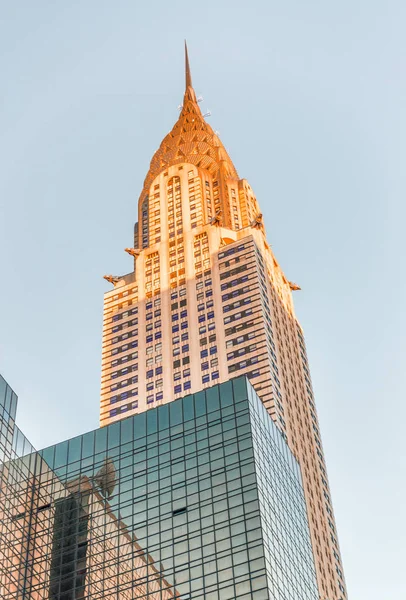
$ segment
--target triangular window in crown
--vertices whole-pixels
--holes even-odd
[[[176,156],[177,158],[184,157],[185,155],[180,148],[177,152]]]

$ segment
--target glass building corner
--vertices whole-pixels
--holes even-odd
[[[169,599],[218,600],[237,599],[319,600],[300,471],[296,461],[247,379],[240,377],[36,452],[31,449],[26,456],[11,456],[2,464],[2,474],[8,474],[1,491],[2,557],[0,571],[1,597],[7,600],[20,598],[61,600],[86,599]]]

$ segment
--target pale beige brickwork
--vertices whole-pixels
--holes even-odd
[[[115,287],[105,294],[104,306],[100,424],[104,425],[242,374],[247,375],[301,464],[321,600],[339,600],[347,597],[325,464],[302,330],[295,316],[292,295],[297,286],[287,280],[268,243],[258,203],[248,182],[240,178],[220,140],[203,118],[193,88],[186,54],[186,89],[179,119],[153,156],[140,198],[134,245],[126,250],[134,260],[134,269],[128,275],[105,277]]]

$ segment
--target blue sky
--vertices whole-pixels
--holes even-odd
[[[403,573],[406,526],[403,507],[405,492],[405,320],[406,290],[404,274],[405,171],[406,3],[389,0],[296,1],[154,2],[86,0],[4,2],[0,2],[0,70],[2,74],[0,122],[0,370],[19,395],[19,425],[37,448],[97,427],[103,293],[108,287],[102,275],[131,271],[131,260],[122,250],[131,243],[138,198],[151,156],[177,117],[183,90],[183,39],[187,37],[195,90],[204,97],[203,108],[211,110],[210,124],[218,131],[241,177],[249,179],[263,210],[269,240],[287,276],[303,288],[295,296],[297,314],[305,332],[350,599],[387,600],[406,596]]]

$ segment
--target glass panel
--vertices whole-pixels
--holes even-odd
[[[50,468],[54,468],[53,467],[54,460],[55,446],[51,446],[51,447],[45,449],[40,452],[42,453],[40,453],[44,460],[48,464]]]
[[[94,452],[94,439],[95,435],[93,431],[82,436],[82,458],[87,458],[93,456]]]
[[[135,420],[131,417],[121,421],[121,441],[122,445],[132,441],[133,433],[133,420]]]
[[[66,466],[67,462],[68,441],[60,443],[56,446],[55,453],[55,459],[54,468],[58,468],[64,466]]]
[[[183,408],[184,420],[187,421],[194,419],[194,397],[193,395],[189,395],[183,398]]]
[[[143,412],[135,417],[134,420],[134,438],[137,439],[144,437],[146,434],[146,412]]]
[[[240,377],[238,378],[233,380],[233,388],[235,403],[237,403],[245,399],[247,399],[247,385],[245,377]]]
[[[221,407],[225,407],[229,406],[233,404],[233,397],[232,382],[228,381],[220,385],[220,395]]]
[[[170,423],[171,427],[172,427],[181,423],[182,421],[182,400],[177,400],[170,403]]]
[[[207,409],[209,413],[219,409],[220,408],[219,393],[219,386],[217,385],[206,390]]]
[[[159,406],[158,412],[159,426],[159,430],[162,431],[169,428],[169,408],[168,404],[167,404],[160,407]]]
[[[75,438],[74,438],[69,441],[68,460],[69,463],[75,462],[81,459],[81,445],[82,437],[77,437]]]
[[[106,452],[107,446],[107,427],[103,427],[103,428],[96,430],[95,447],[95,453],[97,454],[102,452]]]
[[[152,409],[147,412],[147,435],[152,434],[157,432],[157,411]]]
[[[206,402],[205,393],[204,391],[200,391],[195,394],[195,407],[196,417],[198,417],[206,414]]]
[[[107,427],[108,431],[108,448],[110,449],[114,448],[118,446],[120,441],[120,422],[117,422],[112,424]]]

